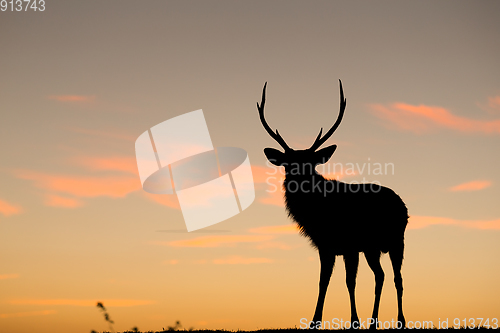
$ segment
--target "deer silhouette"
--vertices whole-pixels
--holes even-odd
[[[352,184],[326,179],[315,170],[316,166],[327,163],[338,146],[334,145],[318,150],[331,136],[341,123],[346,105],[341,81],[339,79],[340,91],[340,111],[336,122],[323,137],[321,129],[316,139],[310,148],[303,150],[294,150],[288,146],[277,130],[274,133],[265,120],[264,111],[267,81],[264,86],[261,103],[257,103],[261,123],[268,133],[283,148],[284,152],[271,148],[265,148],[264,153],[271,164],[285,167],[284,192],[285,205],[289,217],[297,223],[300,234],[308,238],[312,246],[318,250],[321,266],[320,270],[319,293],[316,308],[310,328],[314,328],[321,324],[325,297],[337,255],[343,256],[346,272],[346,284],[349,292],[351,311],[351,325],[355,328],[360,324],[355,301],[355,289],[359,258],[359,252],[363,252],[368,264],[375,276],[375,298],[372,316],[369,322],[371,329],[377,329],[378,316],[381,293],[385,275],[380,263],[381,253],[389,253],[394,273],[394,281],[397,292],[398,308],[398,319],[400,327],[405,327],[402,305],[403,287],[401,271],[404,248],[404,234],[409,217],[406,205],[394,191],[386,187],[370,183]]]

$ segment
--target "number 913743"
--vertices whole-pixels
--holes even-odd
[[[0,10],[3,11],[45,11],[45,0],[0,0]]]

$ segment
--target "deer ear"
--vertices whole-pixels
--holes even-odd
[[[323,164],[327,162],[331,157],[335,151],[337,147],[337,145],[332,145],[315,152],[315,156],[316,164]]]
[[[282,166],[283,163],[285,163],[285,154],[282,152],[276,149],[272,148],[264,148],[264,153],[269,161],[273,164],[277,166]]]

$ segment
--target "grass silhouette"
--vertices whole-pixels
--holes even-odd
[[[111,320],[109,315],[107,311],[102,302],[97,302],[96,307],[97,305],[98,309],[103,313],[106,323],[107,321],[112,332],[114,332],[113,326],[114,322],[114,321]],[[91,333],[97,333],[96,331],[92,330]],[[135,329],[137,329],[136,332],[138,332],[138,330],[136,326]]]
[[[97,306],[99,310],[103,313],[105,321],[108,323],[111,331],[102,331],[102,333],[106,333],[115,332],[113,328],[114,321],[110,318],[109,314],[104,306],[102,302],[97,302]],[[167,329],[163,328],[162,327],[162,331],[146,331],[149,332],[164,332],[181,331],[182,325],[180,321],[176,321],[174,326],[167,326]],[[130,330],[124,331],[121,333],[141,333],[138,328],[137,325]],[[190,332],[194,330],[192,326],[191,328],[187,329],[182,329],[182,331]],[[91,333],[99,333],[98,331],[92,330],[91,329]]]

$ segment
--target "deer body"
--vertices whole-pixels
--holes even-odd
[[[404,241],[404,231],[406,227],[408,215],[406,206],[399,196],[389,188],[374,184],[349,184],[333,180],[326,179],[318,173],[312,176],[302,176],[286,175],[284,183],[285,193],[285,203],[288,214],[299,226],[301,234],[308,238],[315,248],[324,248],[336,255],[342,255],[348,252],[356,251],[360,252],[376,249],[385,254],[395,243]],[[293,191],[296,184],[307,184],[302,186],[303,191]]]
[[[330,137],[340,124],[347,104],[340,81],[340,111],[337,121],[323,137],[321,130],[311,148],[303,150],[294,150],[287,145],[277,130],[273,132],[265,120],[264,111],[266,85],[264,85],[261,104],[257,104],[261,122],[270,136],[276,140],[285,151],[284,152],[271,148],[263,149],[267,159],[275,165],[285,167],[286,176],[283,184],[285,191],[285,203],[288,214],[298,225],[301,234],[309,239],[312,246],[318,250],[321,264],[318,300],[310,328],[320,328],[325,297],[337,255],[343,256],[346,270],[346,282],[349,293],[351,308],[351,327],[359,329],[359,319],[356,308],[355,297],[356,279],[360,252],[364,253],[366,259],[375,276],[375,299],[372,317],[373,322],[377,323],[381,293],[385,275],[380,264],[381,253],[389,253],[393,268],[398,300],[398,321],[401,328],[405,326],[402,304],[403,288],[401,270],[404,248],[404,233],[407,225],[408,215],[406,206],[400,197],[391,189],[375,184],[351,184],[326,179],[315,170],[316,166],[327,162],[336,150],[336,144],[319,150],[320,146]],[[377,328],[376,324],[371,323],[370,328]]]

